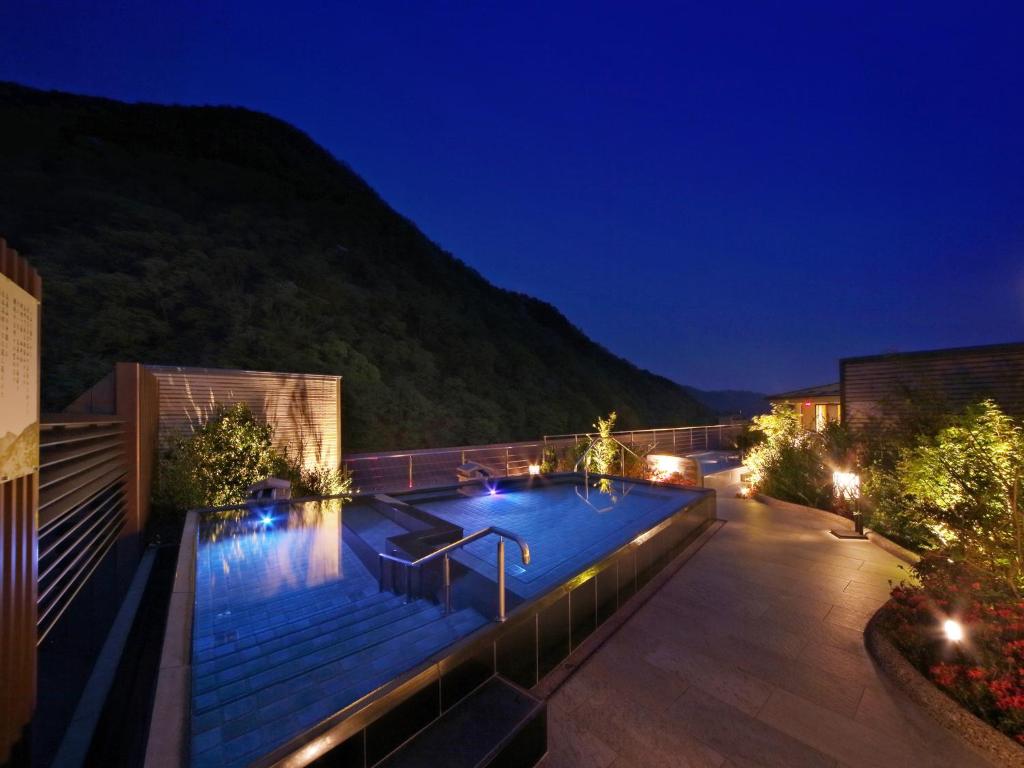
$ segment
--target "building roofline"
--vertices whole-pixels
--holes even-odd
[[[161,365],[142,363],[142,367],[150,372],[169,373],[195,373],[218,374],[238,374],[258,376],[282,376],[296,378],[312,378],[342,380],[343,376],[332,374],[280,371],[257,370],[228,368],[217,368],[198,366]]]
[[[797,399],[807,397],[827,397],[833,395],[839,396],[840,390],[840,381],[812,386],[777,394],[767,395],[766,399],[770,401],[774,400]],[[821,393],[820,390],[826,390]],[[817,390],[818,394],[814,394]]]
[[[976,352],[1004,350],[1024,350],[1024,342],[1007,342],[1003,343],[934,349],[905,352],[894,352],[870,355],[847,357],[839,359],[840,369],[844,364],[852,362],[856,363],[891,359],[914,358],[920,357],[924,358],[949,355],[964,355]]]

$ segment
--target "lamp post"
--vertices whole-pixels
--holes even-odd
[[[854,531],[838,531],[832,528],[831,533],[839,539],[866,539],[863,529],[862,517],[859,509],[860,487],[860,476],[853,472],[833,471],[833,490],[836,497],[852,503],[853,507]]]

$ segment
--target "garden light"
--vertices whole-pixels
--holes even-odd
[[[834,494],[839,497],[846,500],[855,500],[860,498],[860,477],[855,472],[833,471],[833,480]]]
[[[949,642],[958,643],[963,641],[965,632],[961,623],[952,619],[946,619],[943,624],[943,629]]]
[[[528,465],[528,473],[532,476],[536,476],[541,474],[541,466],[538,464],[532,464],[532,463]]]
[[[861,485],[859,475],[853,472],[837,470],[833,472],[833,490],[835,498],[852,503],[854,526],[854,532],[832,530],[831,533],[838,538],[845,539],[865,539],[862,519],[859,508],[860,489]]]

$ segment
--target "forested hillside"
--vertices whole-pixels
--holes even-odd
[[[60,409],[120,361],[342,374],[346,451],[498,441],[587,429],[598,414],[617,409],[622,427],[708,422],[711,413],[675,383],[640,369],[593,342],[548,303],[500,289],[438,246],[389,206],[356,174],[296,129],[272,117],[237,108],[134,105],[0,84],[0,235],[37,265],[44,277],[43,408]]]

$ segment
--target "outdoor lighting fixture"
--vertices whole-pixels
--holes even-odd
[[[647,459],[652,475],[651,479],[661,483],[667,481],[674,475],[684,475],[683,458],[671,455],[656,455],[649,455]]]
[[[852,472],[835,471],[833,474],[833,483],[835,495],[846,500],[857,500],[860,496],[860,476]]]
[[[841,539],[866,539],[863,529],[863,523],[859,508],[860,490],[861,485],[859,475],[853,472],[845,471],[833,471],[833,488],[835,497],[852,504],[855,532],[831,530],[833,535]]]
[[[268,514],[262,514],[260,521],[264,526],[269,526],[272,524],[273,520],[272,516]]]
[[[961,623],[952,619],[946,619],[943,624],[943,629],[946,635],[946,637],[950,642],[957,643],[962,642],[964,638],[964,630]]]
[[[532,476],[536,476],[541,474],[541,466],[538,464],[532,464],[532,463],[528,465],[528,473]]]

